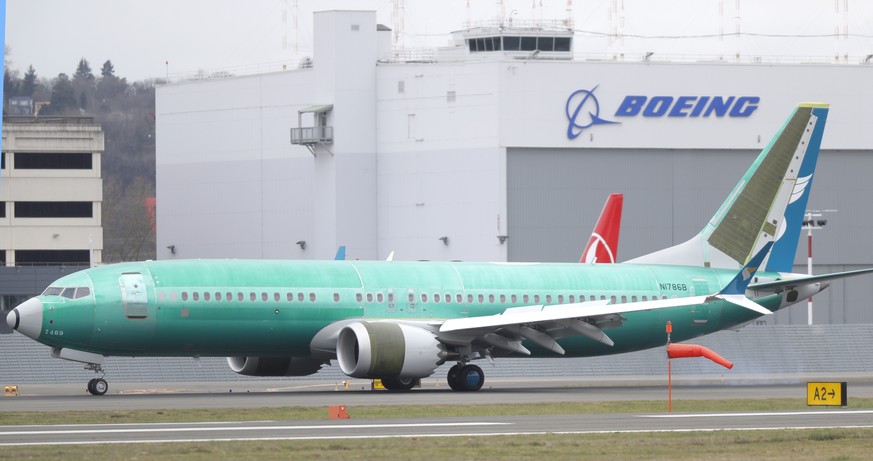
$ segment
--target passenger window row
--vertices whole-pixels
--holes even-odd
[[[481,294],[475,295],[469,293],[465,295],[458,293],[420,293],[418,298],[411,289],[408,295],[408,303],[415,303],[417,299],[424,303],[431,302],[435,304],[493,304],[497,303],[506,304],[508,299],[510,304],[530,305],[547,304],[560,304],[602,300],[609,300],[612,304],[656,300],[660,298],[656,295],[630,295],[612,296],[600,295],[589,295],[587,299],[585,295],[561,294],[554,296],[550,294],[543,295],[537,294]],[[359,292],[356,296],[356,301],[361,304],[366,297],[366,303],[380,303],[384,300],[382,293],[367,292],[365,295]],[[388,302],[393,303],[395,298],[392,290],[388,292]],[[666,295],[661,295],[660,299],[668,299]]]
[[[411,289],[407,297],[408,303],[414,303],[419,299],[422,303],[445,304],[511,304],[526,305],[580,303],[588,301],[607,300],[614,304],[662,299],[667,299],[667,295],[633,295],[629,297],[625,295],[590,295],[560,294],[556,295],[524,294],[483,294],[439,293],[420,293],[418,298]],[[158,300],[162,302],[166,301],[175,302],[180,299],[184,302],[212,301],[241,302],[279,302],[316,302],[318,296],[313,292],[286,292],[284,296],[279,292],[249,292],[247,297],[242,291],[234,292],[184,291],[178,293],[174,291],[158,291]],[[356,303],[382,303],[386,301],[392,305],[395,301],[395,295],[392,289],[387,292],[355,292]],[[90,290],[86,287],[53,290],[49,289],[43,295],[58,295],[66,297],[80,297],[90,295]],[[333,301],[337,303],[341,302],[341,294],[335,291],[332,296]]]
[[[159,290],[157,294],[158,301],[163,302],[167,301],[174,302],[180,300],[184,302],[192,301],[196,302],[201,300],[207,302],[211,301],[242,302],[279,302],[284,300],[287,302],[303,302],[308,301],[312,303],[316,302],[317,298],[316,293],[312,292],[307,293],[301,292],[285,292],[284,298],[280,292],[269,292],[265,291],[257,292],[248,292],[248,296],[241,291],[234,292],[228,291],[224,292],[220,291],[191,291],[183,290],[179,292]],[[338,294],[334,294],[334,299],[338,302]]]

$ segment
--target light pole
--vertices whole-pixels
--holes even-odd
[[[839,210],[806,210],[806,218],[803,222],[803,228],[807,229],[808,245],[808,258],[807,262],[808,270],[808,274],[812,277],[812,249],[813,247],[812,230],[822,229],[827,223],[827,219],[822,219],[823,213],[835,212]],[[812,298],[811,295],[808,299],[808,325],[813,325],[813,315]]]

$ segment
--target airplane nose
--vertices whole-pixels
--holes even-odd
[[[33,339],[38,339],[42,330],[43,316],[43,306],[39,298],[33,297],[22,303],[11,311],[7,316],[7,322],[10,327],[27,336]]]

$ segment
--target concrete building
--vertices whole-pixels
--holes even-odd
[[[158,258],[259,258],[330,259],[339,245],[347,245],[349,258],[383,259],[393,250],[398,260],[576,261],[608,193],[625,193],[619,261],[685,241],[705,224],[798,101],[830,102],[831,108],[809,208],[834,211],[825,230],[815,231],[816,273],[873,266],[873,247],[867,241],[873,218],[873,184],[866,180],[873,168],[873,139],[865,128],[871,121],[873,66],[864,64],[767,62],[731,63],[715,60],[688,62],[660,61],[653,55],[635,61],[582,59],[574,54],[571,30],[518,27],[468,30],[455,35],[454,46],[402,60],[390,50],[390,31],[376,25],[374,12],[332,11],[315,14],[314,56],[310,67],[273,73],[174,83],[157,88]],[[873,323],[873,311],[864,306],[873,296],[873,286],[867,278],[837,282],[816,298],[815,323]],[[780,324],[806,324],[806,309],[793,308],[765,321]],[[795,271],[806,272],[806,241],[800,242]]]
[[[0,255],[3,264],[0,268],[0,311],[8,310],[24,299],[39,293],[51,282],[63,275],[101,261],[103,245],[101,214],[102,196],[101,155],[104,148],[103,131],[90,117],[4,117],[2,129],[2,171],[0,177]]]

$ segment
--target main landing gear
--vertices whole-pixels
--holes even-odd
[[[484,385],[484,373],[480,367],[469,364],[459,363],[451,367],[447,375],[447,381],[452,390],[457,391],[477,391]]]
[[[411,378],[382,378],[381,381],[382,385],[388,390],[410,390],[414,387],[419,383],[419,379]]]

